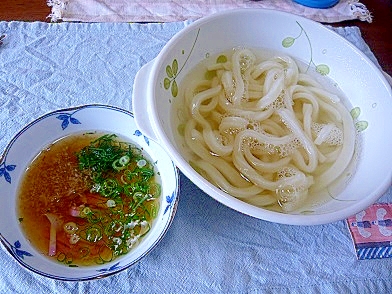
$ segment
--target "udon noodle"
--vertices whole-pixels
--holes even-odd
[[[192,153],[191,165],[208,180],[226,192],[246,202],[259,206],[267,206],[279,204],[283,211],[289,212],[300,208],[308,197],[326,188],[338,179],[345,171],[353,158],[356,133],[351,115],[338,96],[329,92],[309,74],[301,73],[296,62],[288,56],[279,55],[261,61],[252,50],[240,48],[219,57],[216,63],[208,65],[207,78],[201,80],[187,79],[191,82],[184,92],[182,125],[178,129],[182,130],[186,146]]]

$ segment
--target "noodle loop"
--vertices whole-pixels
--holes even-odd
[[[208,70],[216,75],[210,80],[192,81],[184,93],[185,98],[182,106],[189,115],[183,122],[185,126],[184,138],[185,144],[192,154],[191,164],[202,175],[222,190],[244,201],[259,206],[274,206],[285,212],[297,211],[315,193],[326,188],[344,174],[353,157],[356,138],[356,134],[352,118],[338,96],[327,91],[313,77],[306,73],[301,73],[296,62],[288,56],[278,56],[262,60],[249,49],[236,49],[224,63],[208,64]]]

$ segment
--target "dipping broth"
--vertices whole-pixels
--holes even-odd
[[[195,170],[212,183],[227,193],[253,205],[277,211],[290,212],[305,212],[336,196],[347,183],[354,172],[357,153],[357,144],[358,138],[353,119],[348,109],[348,101],[331,80],[317,72],[310,66],[294,60],[289,56],[276,52],[260,49],[236,48],[217,55],[208,57],[189,72],[180,85],[180,93],[174,101],[172,109],[173,115],[172,126],[176,132],[175,137],[181,152]]]
[[[58,140],[40,152],[26,170],[19,189],[18,202],[18,214],[21,226],[27,238],[38,251],[51,258],[70,266],[87,266],[105,263],[131,251],[149,231],[158,212],[161,189],[159,174],[151,160],[139,147],[123,141],[115,135],[90,132],[71,135]]]

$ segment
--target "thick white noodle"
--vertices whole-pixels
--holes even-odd
[[[313,141],[306,134],[298,121],[295,117],[294,113],[282,108],[276,111],[281,117],[286,126],[287,126],[299,141],[304,149],[305,149],[308,157],[308,163],[303,168],[306,172],[310,173],[314,171],[318,164],[318,160],[317,156],[316,147]]]
[[[336,108],[342,116],[343,126],[344,141],[341,149],[339,154],[336,159],[328,170],[319,176],[314,179],[319,184],[313,190],[318,191],[326,187],[336,180],[345,170],[350,163],[354,155],[356,131],[350,113],[345,108],[342,104],[336,103],[338,104],[334,104]]]
[[[259,206],[279,204],[283,211],[288,212],[299,209],[304,202],[316,192],[326,188],[344,174],[354,154],[356,131],[350,114],[341,102],[338,96],[330,93],[309,75],[305,73],[300,73],[296,62],[288,56],[278,56],[265,60],[259,61],[250,49],[236,49],[228,61],[224,63],[209,64],[208,70],[217,72],[213,80],[192,81],[189,88],[184,92],[184,104],[190,117],[186,119],[184,136],[186,145],[195,156],[190,160],[195,168],[210,181],[224,191],[244,201]],[[343,135],[334,141],[336,134]]]

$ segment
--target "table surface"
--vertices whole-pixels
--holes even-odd
[[[373,16],[373,22],[370,23],[357,20],[351,21],[347,21],[335,24],[333,26],[358,26],[362,33],[364,39],[378,60],[382,68],[390,75],[392,75],[392,42],[390,41],[392,24],[392,0],[361,0],[360,2],[367,6]],[[9,21],[15,20],[24,21],[37,21],[50,22],[48,16],[50,13],[50,7],[47,6],[45,0],[15,0],[11,1],[0,1],[0,20]]]
[[[18,270],[20,266],[1,250],[2,274],[0,281],[0,293],[7,293],[11,290],[22,293],[31,288],[41,289],[40,293],[98,293],[121,292],[138,289],[145,289],[145,281],[149,281],[150,293],[161,293],[167,284],[182,293],[219,293],[223,290],[242,289],[268,292],[303,293],[346,292],[391,293],[390,275],[392,264],[389,259],[357,261],[349,233],[344,221],[317,227],[306,226],[299,228],[260,221],[235,212],[200,192],[185,176],[181,175],[180,182],[182,193],[176,217],[167,235],[145,259],[128,270],[98,281],[78,283],[70,283],[41,279],[27,271]],[[184,27],[182,23],[150,25],[155,29],[147,32],[148,26],[143,26],[144,35],[127,25],[118,24],[64,25],[68,28],[58,35],[57,26],[46,26],[47,16],[50,12],[45,0],[13,1],[0,0],[0,20],[42,21],[25,26],[24,23],[1,23],[0,27],[14,29],[8,40],[11,50],[1,50],[1,70],[7,75],[2,75],[0,90],[5,111],[0,111],[0,124],[9,136],[32,119],[60,106],[99,103],[115,105],[125,109],[129,108],[129,94],[132,89],[132,83],[123,83],[121,79],[113,78],[113,69],[119,69],[117,75],[133,81],[139,63],[133,63],[135,56],[141,56],[141,61],[151,60],[171,35]],[[375,0],[373,5],[370,0],[366,4],[374,15],[374,23],[355,21],[337,24],[335,26],[359,26],[366,41],[386,71],[392,74],[388,29],[391,21],[391,3],[384,2],[384,10],[380,0]],[[125,38],[127,46],[134,48],[133,54],[116,54]],[[108,64],[101,61],[104,56],[113,57]],[[392,187],[384,201],[391,202]],[[53,71],[52,60],[60,60]],[[82,46],[87,37],[91,46]],[[80,38],[67,38],[79,32]],[[109,34],[114,28],[119,34]],[[45,42],[40,46],[36,46],[43,38]],[[30,75],[24,74],[24,69],[29,69]],[[47,98],[43,104],[41,98],[44,94]],[[243,232],[252,238],[242,238]],[[65,91],[67,99],[60,99]],[[84,27],[89,27],[92,31],[86,32]],[[155,50],[145,50],[150,45]],[[79,58],[79,56],[91,56],[91,58]],[[164,31],[165,38],[159,38]],[[69,70],[62,70],[70,64]],[[79,91],[81,84],[85,91]],[[12,120],[8,115],[12,110]],[[35,86],[44,80],[40,87]],[[385,16],[384,23],[380,16]],[[3,138],[0,142],[9,141]],[[210,246],[212,239],[214,246]],[[107,84],[101,82],[107,80]]]

